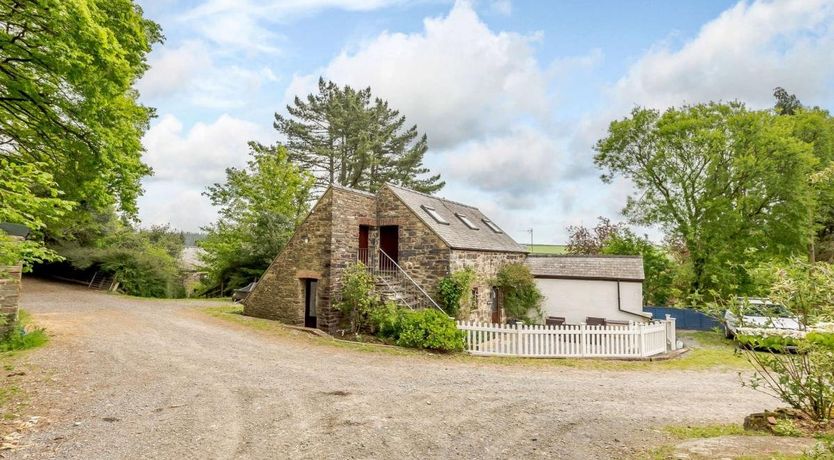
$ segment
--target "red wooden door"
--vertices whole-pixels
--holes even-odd
[[[398,226],[382,226],[380,229],[380,249],[391,258],[394,262],[398,262]],[[382,265],[384,257],[381,257],[380,262]],[[383,269],[387,267],[381,266]]]
[[[362,262],[367,266],[369,261],[369,227],[364,225],[359,227],[359,245],[358,260]]]

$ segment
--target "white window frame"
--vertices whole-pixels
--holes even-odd
[[[450,223],[440,215],[434,207],[429,206],[425,205],[421,205],[421,208],[431,217],[440,224],[445,225],[450,225]]]
[[[461,213],[455,213],[456,217],[460,220],[469,228],[473,230],[479,230],[479,227],[478,227],[465,215]]]
[[[482,222],[493,231],[499,234],[503,233],[503,231],[492,221],[489,219],[485,218],[481,220],[484,221]]]

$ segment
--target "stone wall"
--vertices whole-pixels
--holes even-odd
[[[523,253],[488,252],[466,250],[451,250],[450,266],[452,273],[468,267],[474,269],[477,278],[471,287],[477,289],[477,296],[473,297],[468,320],[491,321],[492,317],[492,300],[491,293],[494,281],[498,272],[504,265],[512,263],[523,263],[526,257]],[[502,322],[506,319],[502,309]],[[499,308],[501,306],[499,297]]]
[[[377,194],[377,201],[379,225],[399,225],[399,265],[431,296],[436,297],[437,283],[449,273],[450,250],[446,244],[407,207],[387,187],[383,187]]]
[[[361,225],[369,225],[369,248],[375,248],[377,238],[376,215],[376,201],[374,195],[359,191],[332,187],[333,198],[331,252],[331,286],[333,299],[338,299],[341,291],[341,273],[348,265],[357,261],[359,245],[359,229]],[[338,326],[341,313],[334,309],[330,309],[329,315],[325,318],[319,318],[320,328],[333,332]]]
[[[297,229],[284,249],[265,272],[259,281],[257,286],[244,302],[244,314],[251,316],[277,320],[294,325],[304,325],[304,290],[303,279],[308,278],[318,279],[317,298],[317,307],[320,324],[331,320],[330,307],[331,292],[329,283],[331,252],[331,223],[333,196],[332,189],[322,196],[306,219]]]
[[[0,266],[0,317],[2,317],[2,323],[0,323],[0,336],[5,337],[14,325],[17,319],[21,286],[21,279],[22,267],[18,265],[16,266]]]

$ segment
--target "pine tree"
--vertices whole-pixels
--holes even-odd
[[[429,169],[423,166],[423,158],[428,148],[427,136],[419,133],[415,124],[406,129],[406,118],[388,105],[387,101],[372,97],[371,88],[358,90],[319,79],[318,94],[309,94],[304,101],[297,96],[292,105],[287,105],[288,117],[276,113],[274,127],[287,138],[286,143],[292,162],[316,175],[316,189],[322,190],[333,183],[372,192],[388,182],[431,194],[445,186],[439,175],[429,175]]]

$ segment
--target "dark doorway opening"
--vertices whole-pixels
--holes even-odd
[[[369,226],[361,225],[359,228],[359,243],[358,260],[367,266],[369,263]]]
[[[391,262],[398,263],[398,226],[382,226],[380,229],[380,249],[391,259],[389,260],[384,257],[380,257],[380,269],[385,269],[392,270],[395,268]]]
[[[304,279],[305,293],[305,305],[304,326],[310,328],[317,328],[317,297],[316,293],[317,285],[317,280],[313,279]]]

